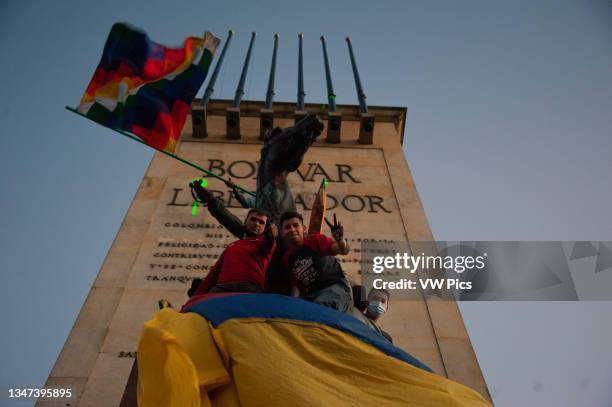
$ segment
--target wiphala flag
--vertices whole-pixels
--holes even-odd
[[[220,40],[207,31],[203,37],[187,37],[182,48],[170,48],[152,41],[143,31],[124,23],[115,23],[109,33],[100,62],[84,94],[78,107],[79,112],[105,126],[130,132],[142,139],[145,143],[157,149],[173,153],[192,102],[207,74],[215,50]]]

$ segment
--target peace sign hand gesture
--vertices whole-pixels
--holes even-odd
[[[343,225],[339,222],[337,221],[336,214],[334,214],[333,219],[333,224],[328,221],[325,217],[325,221],[330,228],[334,240],[338,242],[344,239],[344,230]]]

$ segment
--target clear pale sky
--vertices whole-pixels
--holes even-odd
[[[117,21],[127,21],[146,30],[154,41],[176,46],[187,36],[209,30],[224,39],[231,28],[237,31],[213,97],[232,98],[251,31],[258,32],[245,99],[264,100],[274,32],[281,33],[275,100],[295,101],[297,76],[297,33],[304,32],[306,102],[324,103],[325,85],[319,35],[326,35],[338,103],[357,103],[344,37],[351,35],[369,105],[407,106],[405,152],[435,237],[442,240],[612,240],[610,215],[612,159],[612,3],[608,1],[392,1],[368,2],[348,1],[176,2],[150,1],[29,1],[1,0],[0,25],[2,99],[0,103],[2,141],[0,213],[1,287],[0,386],[43,386],[127,210],[153,152],[64,110],[65,105],[76,106],[97,64],[110,26]],[[496,406],[612,406],[612,306],[609,302],[487,303],[462,304],[463,317]]]

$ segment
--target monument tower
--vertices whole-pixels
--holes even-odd
[[[358,105],[336,105],[328,72],[329,104],[306,104],[298,96],[298,103],[272,102],[275,52],[267,101],[240,101],[238,88],[235,100],[210,100],[210,93],[194,103],[176,151],[177,155],[253,191],[264,130],[273,126],[288,127],[307,113],[316,113],[325,122],[325,130],[309,150],[299,170],[289,176],[290,185],[307,225],[315,194],[324,178],[328,181],[327,215],[334,213],[344,223],[345,235],[353,248],[359,248],[362,241],[432,241],[433,237],[403,150],[407,108],[401,107],[365,106],[365,94]],[[133,365],[142,325],[158,310],[158,299],[166,298],[176,307],[187,301],[186,292],[194,278],[203,277],[226,245],[235,239],[203,208],[192,214],[193,201],[188,186],[190,180],[203,175],[194,169],[157,152],[150,163],[108,254],[46,383],[48,387],[71,388],[74,396],[71,400],[40,400],[37,406],[121,406]],[[381,321],[381,327],[392,335],[395,344],[431,367],[436,373],[471,387],[490,400],[487,388],[456,302],[423,295],[420,301],[395,299],[392,292],[392,305]],[[221,181],[208,177],[208,188],[223,199],[240,218],[247,214]],[[360,252],[354,251],[343,259],[342,267],[354,283],[361,283]],[[354,67],[359,96],[364,94]]]

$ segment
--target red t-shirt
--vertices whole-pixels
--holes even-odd
[[[320,256],[326,256],[333,255],[331,248],[335,241],[329,237],[320,233],[315,233],[310,235],[309,235],[304,238],[304,246],[309,248],[315,252]],[[294,251],[292,250],[287,250],[283,255],[283,266],[287,268],[289,264],[289,260]]]
[[[232,242],[224,251],[221,256],[213,266],[204,280],[200,285],[195,294],[206,292],[216,284],[239,283],[250,283],[258,285],[263,289],[264,288],[265,274],[267,267],[275,248],[275,243],[269,246],[265,236],[256,236],[252,237],[248,237]]]

